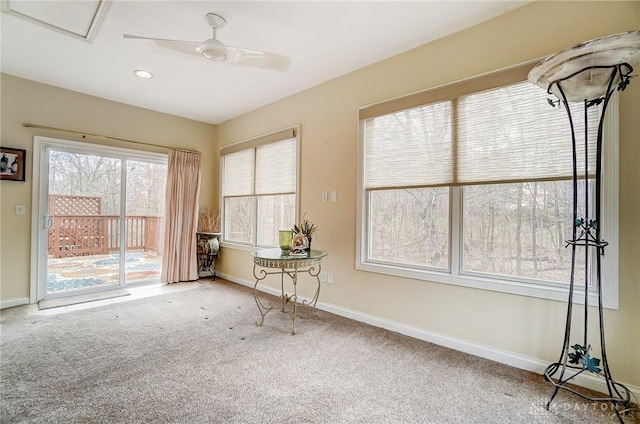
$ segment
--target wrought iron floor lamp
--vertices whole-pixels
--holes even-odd
[[[640,31],[632,31],[585,42],[547,58],[533,68],[529,74],[529,80],[557,97],[558,101],[550,100],[550,104],[561,106],[566,110],[571,130],[573,161],[573,225],[572,239],[567,241],[572,259],[564,340],[559,360],[547,367],[544,374],[546,380],[553,384],[554,390],[546,406],[547,410],[561,388],[590,401],[610,403],[618,420],[623,423],[622,414],[629,407],[630,395],[629,389],[612,378],[606,353],[603,314],[603,300],[601,282],[601,259],[608,243],[601,238],[601,186],[603,139],[603,127],[606,109],[614,92],[624,90],[632,77],[633,65],[640,63]],[[594,252],[595,273],[591,282],[597,290],[597,305],[601,359],[592,356],[588,337],[589,303],[586,289],[589,281],[589,251]],[[576,261],[578,254],[583,254],[586,262],[584,277],[584,320],[580,342],[571,345],[571,340],[574,294],[577,282]],[[595,194],[593,199],[589,198],[590,192],[584,184],[581,190],[577,179],[589,176],[589,150],[587,146],[595,140],[589,140],[586,118],[589,109],[600,106],[600,115],[595,143]],[[586,371],[599,375],[605,380],[609,397],[590,397],[567,385],[573,378]],[[576,141],[575,118],[568,103],[581,103],[585,119],[583,163],[579,164],[578,153],[581,147]],[[578,216],[579,194],[584,200],[584,216]],[[591,199],[595,205],[589,209]]]

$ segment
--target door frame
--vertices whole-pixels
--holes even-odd
[[[40,258],[47,258],[48,252],[48,229],[45,222],[45,212],[48,212],[49,165],[46,153],[47,148],[58,148],[83,154],[97,154],[120,159],[124,161],[121,171],[121,182],[122,186],[120,196],[121,213],[126,217],[126,160],[163,161],[167,161],[168,155],[164,153],[158,153],[92,143],[35,135],[33,141],[33,148],[31,238],[30,292],[29,299],[30,303],[35,303],[46,298],[61,297],[59,296],[47,296],[46,283],[40,280],[47,278],[47,261]],[[120,284],[108,289],[122,288],[124,283],[123,277],[126,248],[125,228],[127,219],[121,219],[120,256]],[[89,293],[83,290],[82,294]]]

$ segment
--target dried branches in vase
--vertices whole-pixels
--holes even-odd
[[[306,219],[306,214],[304,214],[302,222],[293,226],[291,231],[292,231],[294,235],[290,252],[296,254],[300,254],[304,252],[309,252],[311,249],[311,243],[313,235],[318,231],[318,227],[314,224]]]
[[[306,214],[304,214],[302,222],[298,224],[294,224],[292,230],[294,234],[299,234],[299,233],[304,235],[311,241],[313,236],[318,230],[317,226],[306,219]]]
[[[216,210],[209,208],[203,208],[199,210],[198,228],[198,232],[207,233],[218,233],[220,230],[220,213]]]

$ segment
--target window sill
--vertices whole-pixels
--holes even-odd
[[[253,252],[257,249],[253,246],[241,244],[229,242],[221,242],[220,245],[221,248],[225,248],[243,251],[249,252]]]
[[[492,291],[522,296],[532,297],[563,302],[567,302],[568,296],[568,288],[554,287],[500,279],[466,275],[454,275],[424,270],[406,268],[385,264],[362,262],[358,262],[355,268],[358,270],[445,284]],[[617,299],[613,300],[603,296],[603,306],[608,309],[618,310]],[[574,303],[584,303],[584,292],[577,289],[574,293]],[[589,305],[597,307],[597,292],[588,292]]]
[[[230,242],[221,242],[219,247],[225,248],[248,252],[254,252],[258,250],[265,249],[273,249],[279,246],[256,246],[236,243]]]

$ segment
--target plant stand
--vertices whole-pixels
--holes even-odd
[[[566,242],[571,248],[572,260],[564,338],[559,360],[549,365],[544,372],[545,379],[555,387],[546,406],[547,410],[561,388],[589,401],[610,403],[618,420],[622,423],[622,414],[629,408],[630,392],[624,385],[615,381],[612,377],[606,352],[601,279],[601,259],[608,243],[601,238],[601,210],[603,131],[605,111],[614,92],[624,90],[630,82],[633,65],[640,61],[640,30],[614,35],[583,43],[545,59],[530,71],[529,80],[556,96],[558,101],[548,101],[554,106],[560,106],[566,110],[571,129],[573,160],[573,225],[572,238]],[[580,253],[584,255],[585,265],[584,280],[584,320],[580,343],[572,344],[571,340],[574,294],[576,290],[576,259]],[[601,359],[592,356],[588,337],[589,315],[588,287],[590,279],[589,261],[592,257],[595,262],[595,274],[591,282],[597,290],[597,305]],[[579,176],[586,179],[590,176],[588,144],[594,142],[588,138],[587,117],[589,108],[601,107],[596,139],[595,160],[595,195],[592,199],[586,183],[580,194],[578,181]],[[586,371],[604,378],[608,392],[608,397],[590,397],[567,385],[571,380]],[[575,118],[569,107],[569,103],[582,103],[585,120],[583,155],[583,169],[579,169],[578,156],[579,145],[576,141]],[[584,199],[584,216],[578,216],[579,193]],[[594,207],[590,209],[590,199],[594,202]]]
[[[197,232],[197,250],[198,272],[198,278],[203,277],[212,276],[215,281],[216,275],[215,265],[216,261],[219,256],[219,238],[222,233],[217,233]]]

